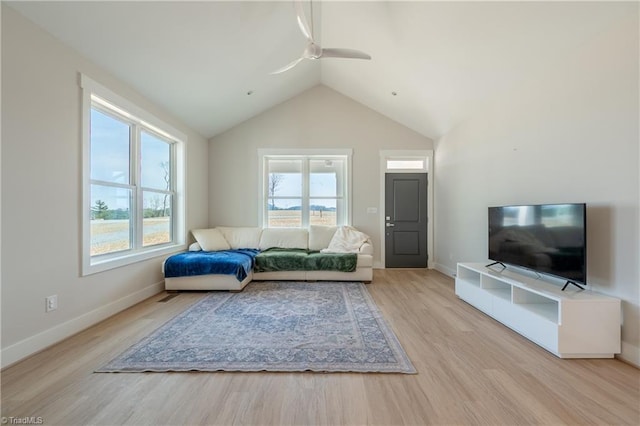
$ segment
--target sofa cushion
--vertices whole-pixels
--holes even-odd
[[[254,249],[259,247],[260,239],[262,232],[262,228],[256,227],[217,227],[225,238],[233,250],[239,249],[252,248]]]
[[[305,270],[310,271],[316,271],[320,270],[329,271],[352,272],[356,269],[358,257],[355,253],[330,253],[310,252],[305,261]]]
[[[228,250],[231,248],[227,241],[220,231],[214,227],[213,229],[197,229],[191,231],[194,237],[203,250],[208,251],[215,251]]]
[[[256,272],[292,271],[301,271],[305,270],[305,261],[308,255],[307,250],[303,249],[290,249],[272,248],[261,252],[258,256],[256,256],[254,268]]]
[[[354,272],[358,261],[358,255],[351,253],[328,253],[324,254],[316,251],[310,251],[303,249],[294,249],[272,248],[261,252],[255,258],[255,272],[262,272],[289,271],[316,271],[320,270],[329,271]]]
[[[309,228],[309,249],[315,251],[319,251],[328,247],[338,227],[332,226],[310,225]]]
[[[260,250],[264,250],[275,247],[289,249],[295,248],[304,249],[308,249],[308,230],[301,228],[265,228],[262,233],[260,240],[259,247]]]

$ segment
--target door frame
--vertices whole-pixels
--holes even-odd
[[[381,241],[380,242],[381,261],[380,268],[385,269],[386,257],[385,240],[386,236],[385,231],[385,202],[386,198],[385,185],[385,175],[388,173],[427,173],[427,251],[428,257],[427,268],[431,269],[434,268],[433,237],[433,185],[434,179],[433,156],[433,150],[380,150],[380,186],[379,221]],[[421,169],[387,169],[387,160],[424,160],[425,167]]]

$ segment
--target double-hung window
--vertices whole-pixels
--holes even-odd
[[[172,251],[184,243],[183,166],[184,159],[183,150],[184,136],[148,113],[83,75],[82,79],[83,95],[83,156],[84,176],[83,209],[83,274],[89,274],[145,259]]]
[[[266,227],[307,227],[311,225],[346,225],[350,223],[350,203],[349,198],[351,155],[351,150],[306,150],[300,151],[260,150],[261,164],[262,206],[262,224]]]

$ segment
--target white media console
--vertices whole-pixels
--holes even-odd
[[[506,269],[500,270],[499,266],[488,268],[482,263],[458,263],[455,284],[455,292],[458,297],[559,357],[564,358],[611,358],[621,350],[621,303],[619,299],[598,294],[588,290],[581,290],[571,286],[564,291],[559,286]]]

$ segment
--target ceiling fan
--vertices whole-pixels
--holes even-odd
[[[298,24],[302,33],[309,42],[303,52],[301,57],[270,74],[278,74],[286,71],[294,67],[300,62],[305,59],[315,60],[325,58],[340,58],[361,59],[370,60],[371,56],[361,51],[352,49],[340,48],[323,48],[314,40],[313,31],[313,5],[310,1],[311,9],[311,30],[305,17],[301,0],[294,0]]]

